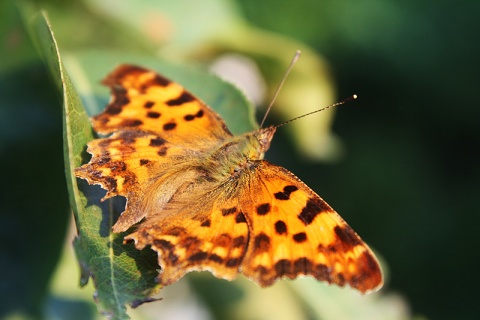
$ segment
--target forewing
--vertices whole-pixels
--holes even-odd
[[[222,119],[208,106],[188,92],[181,86],[152,71],[140,67],[129,65],[120,65],[104,79],[103,83],[109,86],[112,92],[112,99],[104,111],[100,114],[92,118],[93,125],[96,132],[106,134],[121,130],[136,130],[153,134],[164,138],[173,144],[194,145],[199,141],[204,145],[224,138],[231,135]]]

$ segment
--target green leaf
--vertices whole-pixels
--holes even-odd
[[[96,290],[96,300],[102,313],[113,319],[127,319],[125,304],[134,306],[149,300],[148,296],[157,291],[159,287],[155,282],[157,264],[155,255],[150,251],[138,251],[131,245],[123,245],[123,234],[112,234],[110,230],[116,215],[122,211],[119,201],[110,200],[103,203],[100,200],[104,191],[97,187],[90,186],[83,182],[78,183],[72,171],[85,160],[85,145],[93,136],[87,115],[84,109],[80,98],[63,66],[54,36],[45,14],[41,12],[33,21],[34,36],[47,64],[62,92],[64,111],[64,145],[66,173],[71,205],[74,212],[78,234],[74,242],[75,251],[81,267],[81,285],[85,285],[90,277],[94,280]]]

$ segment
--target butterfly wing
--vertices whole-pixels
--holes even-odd
[[[161,271],[158,277],[158,282],[163,285],[169,285],[180,279],[186,272],[206,270],[212,272],[216,277],[231,280],[237,276],[239,267],[247,250],[248,238],[248,228],[244,214],[238,210],[238,198],[228,197],[218,190],[203,194],[202,198],[190,201],[186,207],[173,209],[174,214],[170,216],[168,208],[157,215],[151,216],[142,223],[135,232],[124,238],[128,240],[134,240],[137,249],[142,249],[149,244],[158,254],[158,259]]]
[[[299,275],[310,275],[320,280],[343,286],[347,284],[363,293],[380,287],[383,281],[380,266],[373,253],[361,239],[333,209],[313,191],[289,171],[284,168],[271,164],[266,161],[258,161],[252,168],[251,172],[243,178],[239,202],[248,206],[241,206],[249,226],[249,242],[247,251],[241,266],[242,273],[262,286],[268,286],[281,277],[295,278]]]
[[[222,119],[210,108],[179,85],[166,79],[152,71],[129,65],[121,65],[104,79],[104,84],[110,86],[113,95],[111,101],[102,113],[92,118],[94,130],[102,134],[112,134],[108,137],[89,142],[87,151],[92,155],[91,161],[75,170],[76,177],[85,179],[91,184],[98,184],[107,190],[106,198],[118,195],[127,197],[127,207],[113,228],[115,232],[124,231],[154,210],[159,211],[186,181],[194,179],[195,173],[190,167],[191,160],[197,157],[208,149],[231,136]],[[151,190],[157,191],[154,195]]]
[[[140,67],[129,65],[120,65],[104,79],[103,83],[111,88],[112,94],[112,99],[103,112],[92,118],[94,130],[99,133],[108,134],[120,130],[132,130],[151,133],[164,138],[173,144],[189,145],[203,145],[223,139],[231,135],[224,122],[213,110],[178,84],[169,80],[154,72]]]

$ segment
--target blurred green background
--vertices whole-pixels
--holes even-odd
[[[381,256],[387,268],[387,282],[381,294],[398,294],[409,308],[396,318],[423,317],[434,319],[474,319],[478,296],[476,286],[480,281],[475,265],[480,260],[478,226],[480,221],[478,205],[480,169],[478,151],[480,144],[480,108],[476,94],[480,88],[479,71],[480,43],[478,39],[480,3],[475,1],[393,1],[365,0],[233,1],[211,0],[203,2],[181,1],[176,4],[166,1],[118,2],[112,1],[56,1],[35,2],[49,13],[60,47],[72,57],[91,49],[124,51],[171,59],[181,63],[208,64],[222,53],[242,53],[258,64],[267,87],[266,105],[286,63],[298,46],[306,51],[304,64],[312,59],[324,67],[320,80],[306,71],[319,85],[325,81],[329,84],[320,90],[335,100],[357,93],[360,100],[337,109],[333,122],[334,155],[324,162],[304,157],[308,144],[291,138],[289,130],[279,130],[267,159],[291,170],[332,205]],[[0,6],[0,165],[2,176],[0,199],[0,317],[55,315],[60,319],[85,319],[97,317],[90,290],[80,294],[62,291],[58,284],[77,288],[77,271],[74,263],[68,265],[67,276],[57,267],[65,241],[68,248],[73,237],[67,234],[70,217],[63,164],[60,96],[28,35],[23,23],[27,19],[22,5],[30,2],[1,1]],[[271,124],[283,121],[286,113],[299,115],[325,105],[302,105],[275,113],[268,119]],[[193,284],[194,292],[222,296],[222,283],[210,280],[204,285]],[[60,267],[64,264],[71,252],[66,249]],[[290,126],[302,127],[302,119]],[[373,318],[384,319],[380,312]],[[289,81],[299,80],[293,74]]]

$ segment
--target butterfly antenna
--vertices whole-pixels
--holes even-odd
[[[260,128],[262,128],[265,121],[269,112],[273,105],[285,81],[288,75],[299,58],[301,54],[301,50],[297,50],[294,56],[291,61],[289,66],[286,71],[280,83],[277,88],[271,101],[266,111],[262,121],[260,125]]]
[[[320,109],[314,111],[300,116],[296,117],[285,122],[275,126],[275,128],[278,128],[287,124],[294,121],[312,114],[323,111],[330,108],[345,104],[346,103],[354,100],[358,98],[359,97],[355,94],[338,102]]]

